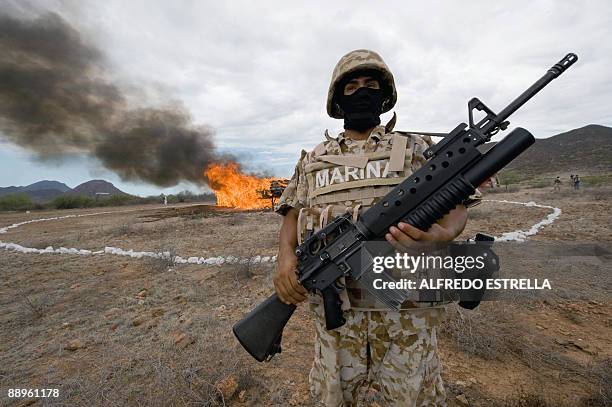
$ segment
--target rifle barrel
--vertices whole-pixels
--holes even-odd
[[[569,53],[564,58],[554,65],[539,79],[498,114],[496,122],[491,121],[484,126],[481,130],[484,134],[487,134],[505,120],[554,79],[560,75],[568,68],[575,63],[578,59],[577,55],[573,53]]]

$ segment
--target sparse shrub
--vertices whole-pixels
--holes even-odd
[[[248,216],[244,213],[233,213],[229,221],[230,225],[233,226],[237,226],[241,225],[247,220]]]
[[[187,215],[186,216],[187,219],[192,220],[200,220],[205,218],[206,217],[204,212],[200,211],[198,212],[193,212]]]
[[[51,207],[57,209],[63,209],[86,208],[96,206],[96,202],[93,198],[83,195],[72,195],[68,194],[56,197],[51,203]]]
[[[34,298],[25,294],[25,293],[21,292],[19,296],[20,296],[22,302],[24,307],[29,315],[34,319],[39,319],[43,317],[46,306],[45,301],[39,298]]]
[[[277,406],[285,406],[289,404],[290,395],[289,391],[285,388],[281,388],[272,394],[271,401],[272,405],[276,407]]]
[[[589,375],[595,377],[596,390],[590,396],[583,400],[583,406],[588,407],[603,407],[612,405],[612,359],[606,359],[601,362],[593,366]]]
[[[20,211],[32,209],[36,206],[26,194],[8,194],[0,197],[0,210],[7,211]]]
[[[153,204],[162,203],[163,199],[159,196],[153,195],[154,196],[140,197],[135,197],[133,201],[131,201],[135,204]]]
[[[442,325],[442,332],[450,337],[460,349],[469,354],[489,360],[499,359],[508,349],[510,342],[516,338],[507,331],[512,324],[503,308],[498,307],[497,303],[483,302],[476,310],[470,311],[464,310],[455,305],[448,307],[448,317]]]
[[[193,193],[192,193],[189,191],[183,191],[179,193],[178,192],[177,197],[178,201],[182,203],[183,202],[190,202],[193,197]]]
[[[591,194],[594,200],[603,201],[607,200],[611,198],[612,198],[612,191],[611,189],[603,188],[597,188],[595,189],[591,189]]]
[[[531,188],[540,188],[553,187],[554,183],[554,180],[544,179],[535,179],[537,180],[532,180],[529,184],[530,189]]]
[[[236,278],[242,277],[243,278],[250,278],[254,275],[252,269],[254,264],[252,262],[250,258],[249,259],[245,259],[245,261],[240,263],[238,267],[235,268],[236,272],[235,277],[236,275]]]
[[[167,198],[167,203],[170,204],[174,204],[179,202],[177,195],[173,195],[171,194],[166,196]]]
[[[541,394],[528,393],[523,390],[520,390],[517,395],[510,398],[507,398],[504,402],[503,407],[560,407],[558,403],[553,404],[549,403]]]
[[[482,210],[481,207],[477,206],[469,210],[469,219],[472,221],[478,219],[486,219],[491,217],[492,215],[490,211],[486,210]]]
[[[134,197],[128,195],[120,194],[116,194],[106,198],[98,201],[97,205],[104,206],[120,206],[129,204],[134,201]]]
[[[121,236],[125,236],[139,232],[141,228],[140,227],[136,227],[133,223],[123,223],[118,227],[113,229],[112,231],[112,235],[116,237]]]
[[[612,184],[612,174],[608,174],[604,175],[586,175],[580,177],[584,186],[597,186],[608,185]]]
[[[251,249],[246,252],[245,258],[241,260],[241,262],[235,265],[234,269],[234,280],[238,281],[245,278],[251,278],[255,275],[254,271],[258,264],[254,263],[252,260],[257,254],[257,249]]]
[[[489,194],[508,193],[514,193],[519,191],[520,187],[517,185],[506,185],[508,184],[494,188],[490,188],[480,190],[485,196]]]
[[[163,246],[153,251],[155,252],[165,254],[161,257],[153,258],[149,258],[147,263],[151,271],[158,273],[165,272],[175,264],[176,252],[176,248],[172,246]]]
[[[517,172],[515,171],[509,170],[507,171],[502,171],[498,176],[500,183],[504,185],[514,184],[518,183],[524,179],[525,177]]]
[[[208,202],[215,201],[215,195],[211,193],[194,194],[193,192],[186,190],[176,194],[176,198],[178,202]]]

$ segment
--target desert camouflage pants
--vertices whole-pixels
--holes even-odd
[[[445,308],[436,308],[395,312],[350,310],[345,312],[346,323],[343,327],[330,331],[326,330],[322,304],[309,304],[314,312],[316,332],[314,363],[309,377],[311,393],[326,406],[357,406],[364,388],[372,389],[368,393],[374,393],[379,406],[446,406],[444,389],[441,377],[441,367],[437,351],[436,330],[444,316]]]

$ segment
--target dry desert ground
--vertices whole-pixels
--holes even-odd
[[[6,230],[0,240],[32,248],[61,247],[100,251],[106,247],[170,253],[169,258],[140,258],[103,253],[86,255],[25,253],[0,249],[0,373],[1,405],[127,406],[315,406],[308,392],[308,375],[313,353],[313,324],[307,306],[301,305],[284,332],[282,353],[266,364],[253,361],[232,336],[231,325],[272,292],[273,263],[195,264],[173,264],[173,256],[204,258],[234,256],[240,259],[276,255],[280,216],[269,211],[243,211],[204,205],[164,207],[148,206],[0,214],[0,228],[32,219],[103,212],[107,213],[30,223]],[[612,404],[612,310],[610,298],[610,256],[585,258],[568,256],[566,266],[576,279],[575,289],[558,291],[542,299],[486,302],[473,312],[451,305],[439,335],[445,382],[450,406],[603,406]],[[610,248],[611,238],[612,189],[601,187],[578,192],[531,189],[485,195],[485,199],[534,202],[562,209],[560,217],[530,237],[529,241],[591,243]],[[551,213],[551,209],[496,202],[486,202],[472,209],[464,238],[481,231],[496,235],[515,230],[528,229]],[[8,399],[8,388],[59,388],[59,399]],[[379,406],[375,390],[363,393],[363,405]]]

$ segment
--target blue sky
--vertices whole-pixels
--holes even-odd
[[[58,13],[104,53],[119,85],[129,94],[134,105],[153,106],[179,101],[193,117],[194,124],[212,127],[217,149],[235,154],[247,169],[289,177],[302,148],[309,149],[322,140],[325,128],[336,134],[343,124],[326,116],[325,101],[331,73],[337,60],[351,49],[368,48],[378,51],[393,71],[398,88],[397,130],[447,131],[467,118],[467,100],[476,95],[496,111],[501,109],[569,51],[578,53],[580,61],[510,119],[513,125],[528,128],[537,137],[546,137],[592,123],[612,126],[612,41],[612,3],[605,1],[565,2],[551,1],[471,2],[435,1],[419,4],[398,1],[379,3],[361,1],[341,2],[280,2],[145,1],[5,1],[4,11],[27,19],[50,10]],[[46,162],[27,150],[8,143],[0,131],[0,186],[25,185],[45,178],[61,181],[72,187],[90,179],[107,179],[126,192],[144,195],[174,192],[185,189],[202,190],[206,187],[182,184],[166,189],[142,183],[125,182],[90,156],[75,154],[60,161]]]

